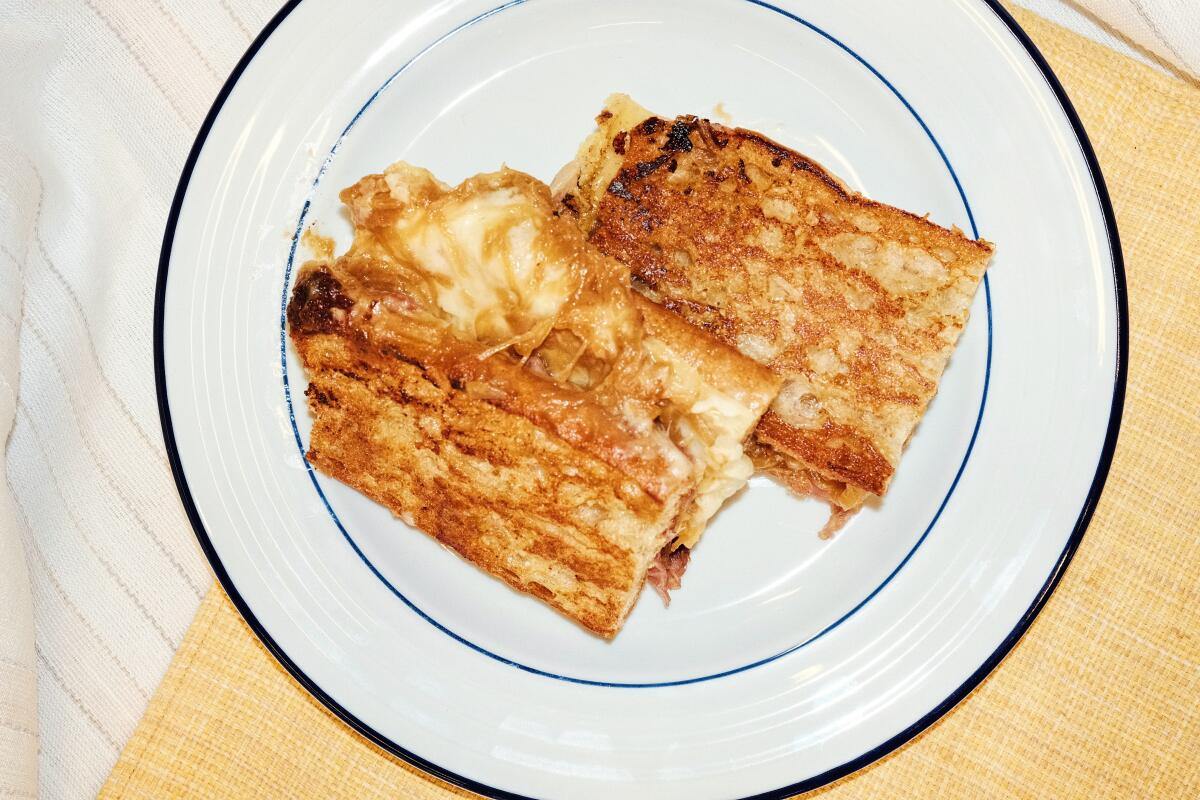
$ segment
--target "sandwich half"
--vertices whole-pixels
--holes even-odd
[[[313,423],[307,458],[316,468],[366,494],[493,576],[544,601],[598,636],[615,636],[649,577],[663,590],[676,587],[688,552],[722,502],[742,486],[754,468],[741,446],[781,385],[772,372],[631,291],[628,269],[590,246],[573,222],[559,216],[545,184],[508,168],[448,187],[426,171],[401,162],[342,191],[356,231],[352,247],[336,258],[331,243],[317,241],[314,258],[300,270],[287,310],[289,333],[310,380],[306,393]]]
[[[751,447],[756,464],[802,494],[820,496],[832,505],[831,532],[868,498],[885,494],[905,446],[928,405],[968,317],[969,308],[994,250],[991,244],[856,194],[819,164],[752,131],[721,126],[695,116],[661,119],[623,95],[612,95],[597,120],[597,128],[554,182],[555,197],[596,248],[628,265],[637,288],[652,300],[776,372],[785,384],[757,427]]]

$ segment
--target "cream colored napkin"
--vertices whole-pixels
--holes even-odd
[[[93,797],[136,725],[211,580],[177,500],[161,444],[151,364],[151,315],[157,260],[167,209],[188,149],[219,87],[258,30],[277,9],[280,0],[0,0],[0,440],[6,441],[0,489],[0,797]],[[1127,29],[1136,40],[1195,72],[1198,37],[1191,0],[1085,0],[1098,14]],[[1025,0],[1036,7],[1060,0]]]
[[[32,797],[36,788],[37,724],[34,712],[36,697],[33,611],[24,555],[16,523],[17,517],[6,479],[0,485],[0,796]],[[7,439],[17,406],[18,362],[17,336],[21,309],[22,291],[19,271],[0,268],[0,441]],[[3,185],[0,181],[0,209],[11,207]],[[0,476],[5,478],[6,464],[0,460]]]
[[[158,423],[151,352],[154,285],[166,214],[184,159],[217,90],[253,36],[277,9],[280,0],[154,0],[0,0],[0,440],[6,445],[0,496],[0,798],[38,796],[55,800],[93,797],[137,724],[212,580],[174,490]]]

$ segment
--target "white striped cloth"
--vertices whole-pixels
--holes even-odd
[[[161,444],[153,382],[151,316],[157,260],[167,209],[188,148],[222,80],[277,6],[269,0],[0,0],[0,441],[8,437],[0,484],[0,797],[76,798],[94,796],[134,728],[211,581],[178,501]],[[1193,0],[1087,0],[1104,19],[1128,29],[1137,42],[1194,73],[1200,63],[1196,15],[1185,9]],[[1058,0],[1027,0],[1027,5],[1102,41],[1113,42],[1111,33]]]
[[[82,0],[78,2],[0,0],[0,364],[0,441],[9,430],[0,499],[0,797],[93,798],[137,722],[212,580],[178,501],[164,453],[157,416],[151,353],[151,313],[159,248],[169,203],[189,146],[222,81],[277,5],[256,0]]]

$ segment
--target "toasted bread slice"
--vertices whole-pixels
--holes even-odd
[[[625,267],[595,251],[570,221],[556,217],[547,186],[508,169],[448,188],[424,171],[400,163],[342,192],[356,227],[351,250],[334,260],[331,247],[301,270],[288,307],[289,332],[309,376],[308,403],[314,420],[308,457],[314,466],[366,494],[510,586],[534,595],[601,636],[615,636],[641,591],[649,569],[664,548],[694,544],[713,512],[753,471],[741,446],[780,386],[772,372],[635,295]]]
[[[819,164],[752,131],[724,127],[696,117],[658,118],[623,95],[613,95],[597,118],[598,128],[581,146],[576,160],[555,179],[556,198],[598,249],[626,263],[645,295],[778,373],[785,385],[756,429],[753,455],[758,466],[777,475],[798,492],[824,497],[840,509],[856,509],[868,496],[885,494],[905,445],[937,389],[940,377],[968,318],[969,308],[993,252],[993,245],[853,193]]]
[[[648,567],[674,535],[675,521],[691,491],[682,487],[659,501],[617,468],[574,447],[525,418],[455,389],[434,372],[364,346],[352,332],[293,335],[311,382],[306,392],[314,421],[307,458],[316,468],[360,491],[497,578],[550,604],[589,630],[606,638],[615,635],[640,593]]]

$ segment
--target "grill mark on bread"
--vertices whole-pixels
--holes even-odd
[[[306,389],[305,394],[311,403],[320,405],[333,406],[337,404],[336,396],[331,392],[322,391],[315,383],[311,383]]]
[[[639,162],[636,166],[636,179],[640,180],[645,178],[659,168],[671,160],[670,156],[664,155],[648,161]]]
[[[678,120],[672,126],[665,142],[662,146],[662,149],[670,152],[689,152],[694,148],[690,138],[690,134],[694,126],[683,120]]]

